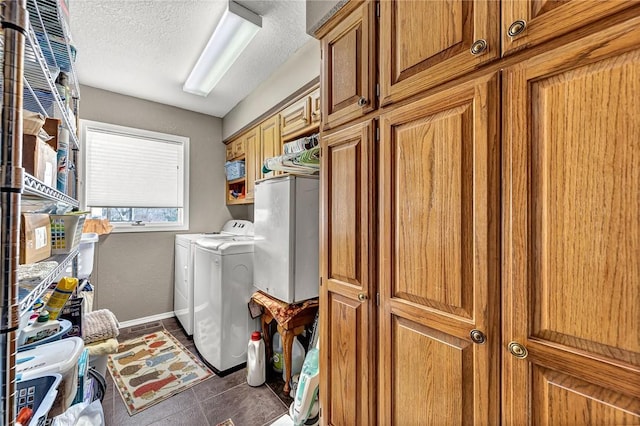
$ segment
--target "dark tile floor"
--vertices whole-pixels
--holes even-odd
[[[256,388],[249,386],[246,382],[246,371],[243,369],[223,377],[215,376],[133,416],[129,415],[108,371],[106,379],[107,385],[103,406],[107,426],[136,426],[159,425],[212,426],[231,418],[237,426],[258,426],[269,425],[287,411],[292,399],[282,392],[284,383],[277,373],[268,374],[267,384]],[[168,319],[120,330],[122,334],[117,338],[121,342],[164,328],[180,341],[188,350],[197,355],[193,341],[188,338],[175,318]]]

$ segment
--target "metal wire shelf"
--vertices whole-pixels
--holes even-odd
[[[58,262],[58,266],[39,284],[24,297],[19,300],[19,314],[22,315],[33,305],[38,298],[42,297],[45,292],[58,276],[65,271],[67,267],[79,253],[79,247],[77,247],[68,254],[56,255],[46,260],[54,260]]]
[[[24,194],[33,196],[42,197],[55,201],[63,202],[73,207],[78,207],[79,203],[77,200],[53,188],[48,186],[31,175],[25,173],[24,182]]]

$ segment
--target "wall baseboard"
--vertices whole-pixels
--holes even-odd
[[[134,326],[144,324],[150,322],[157,321],[174,317],[175,315],[173,311],[163,313],[149,316],[120,322],[120,329]]]

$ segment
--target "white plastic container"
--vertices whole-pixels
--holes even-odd
[[[19,346],[35,343],[39,341],[50,337],[56,334],[60,329],[60,322],[56,320],[49,320],[49,313],[46,311],[42,311],[35,322],[21,329],[19,336],[18,343]]]
[[[251,386],[260,386],[265,383],[266,378],[265,361],[265,345],[260,333],[256,331],[252,333],[248,346],[247,355],[247,384]]]
[[[26,380],[39,377],[44,375],[57,373],[62,375],[62,382],[58,390],[58,395],[54,408],[62,410],[51,414],[57,415],[69,408],[73,402],[77,391],[78,373],[78,360],[84,348],[83,340],[77,336],[57,341],[40,345],[33,349],[18,353],[17,359],[16,373],[22,374],[22,380]]]
[[[295,336],[293,340],[292,351],[292,362],[291,360],[292,370],[291,377],[301,372],[305,357],[305,351],[303,346]],[[283,372],[282,377],[286,382],[286,366],[283,359]]]
[[[78,269],[77,278],[80,280],[87,278],[91,275],[94,262],[94,256],[95,244],[98,242],[99,238],[97,233],[83,233],[79,244],[78,265]],[[64,272],[60,274],[56,281],[58,281],[65,276],[72,276],[72,268],[70,264]]]

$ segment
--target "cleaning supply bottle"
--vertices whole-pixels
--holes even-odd
[[[31,344],[56,334],[60,329],[60,323],[56,320],[50,320],[50,314],[45,310],[40,312],[40,314],[34,323],[23,328],[21,331],[18,341],[19,346]]]
[[[72,277],[63,277],[58,283],[53,293],[46,304],[45,308],[49,313],[51,319],[57,319],[60,312],[71,295],[77,286],[79,281],[78,278]]]
[[[283,353],[283,349],[282,340],[280,335],[277,331],[273,337],[272,349],[273,351],[272,365],[274,370],[279,373],[283,371],[284,360]]]
[[[263,339],[258,331],[252,333],[248,346],[247,357],[247,384],[251,386],[261,386],[266,381],[265,360],[265,348]]]

